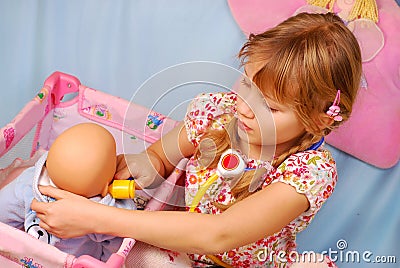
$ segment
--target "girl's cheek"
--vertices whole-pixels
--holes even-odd
[[[261,140],[266,142],[266,143],[270,144],[275,141],[276,129],[275,123],[274,122],[274,118],[271,113],[266,113],[259,121],[258,123],[259,127],[259,131],[261,138]]]
[[[247,118],[254,118],[254,114],[255,115],[252,107],[245,101],[239,97],[237,99],[237,103],[236,108],[238,112],[239,113]]]

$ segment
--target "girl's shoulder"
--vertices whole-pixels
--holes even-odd
[[[190,114],[195,115],[196,111],[201,112],[205,112],[213,114],[218,113],[231,113],[235,112],[236,94],[232,92],[220,92],[218,93],[203,93],[196,96],[191,102],[188,107],[187,113]]]
[[[275,176],[287,176],[301,178],[308,180],[318,179],[322,178],[324,179],[336,181],[337,175],[336,163],[332,156],[331,152],[325,149],[320,149],[318,150],[308,150],[300,152],[295,153],[289,156],[284,162],[279,165],[275,171]]]
[[[300,152],[295,153],[286,158],[286,159],[277,169],[285,169],[288,167],[294,167],[298,166],[307,167],[312,169],[316,168],[319,169],[332,168],[336,168],[336,164],[334,158],[329,150],[322,148],[324,149],[312,150],[308,150]]]
[[[289,183],[312,184],[331,182],[335,184],[337,177],[337,172],[335,160],[334,160],[330,151],[323,149],[319,149],[317,150],[308,150],[295,153],[286,158],[277,168],[274,168],[269,172],[265,174],[264,187],[274,182],[281,181]]]
[[[324,149],[317,150],[308,150],[290,155],[271,175],[270,183],[281,182],[293,186],[298,193],[305,194],[310,204],[310,208],[307,214],[315,214],[320,209],[322,205],[331,195],[336,185],[337,179],[337,175],[336,164],[330,152]]]
[[[188,107],[184,121],[189,140],[196,145],[204,132],[210,127],[214,129],[222,129],[232,118],[232,117],[236,112],[236,94],[231,92],[225,92],[223,93],[204,93],[197,96],[192,100]]]

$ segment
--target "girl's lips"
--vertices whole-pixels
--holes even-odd
[[[244,123],[240,120],[238,120],[238,126],[241,130],[245,131],[249,131],[252,129],[249,127]]]

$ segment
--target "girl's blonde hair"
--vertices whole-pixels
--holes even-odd
[[[250,63],[257,63],[261,68],[253,75],[253,81],[264,95],[289,107],[294,111],[306,130],[298,145],[290,149],[273,160],[272,165],[276,168],[291,154],[305,150],[324,136],[330,133],[332,129],[348,119],[359,87],[362,70],[360,47],[355,37],[338,16],[332,13],[322,14],[315,14],[301,13],[260,34],[251,34],[238,55],[243,65]],[[229,131],[210,131],[202,137],[212,139],[217,146],[215,160],[210,167],[215,167],[221,154],[230,146]],[[238,201],[250,195],[248,187],[255,172],[246,172],[232,190],[232,194]],[[340,114],[343,118],[342,122],[333,121],[333,124],[327,120],[326,112],[332,104],[339,88],[341,92],[340,99]],[[195,154],[201,159],[201,152],[199,151]],[[228,128],[234,124],[233,119]]]

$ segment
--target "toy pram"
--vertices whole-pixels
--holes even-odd
[[[83,86],[77,78],[60,72],[55,72],[45,80],[44,85],[35,98],[31,100],[11,122],[0,129],[0,159],[12,159],[12,163],[2,164],[0,171],[0,189],[12,180],[14,171],[21,167],[32,166],[44,150],[47,150],[57,136],[66,129],[75,124],[88,121],[100,124],[107,128],[113,135],[117,144],[117,153],[131,153],[140,152],[175,126],[177,122],[167,117],[136,104],[114,96]],[[0,267],[121,267],[135,242],[133,239],[125,238],[119,250],[111,256],[106,264],[88,256],[76,257],[63,252],[54,247],[42,242],[22,231],[0,223]],[[177,168],[173,173],[161,186],[150,193],[144,191],[138,194],[143,199],[149,199],[145,209],[150,210],[162,210],[168,202],[169,208],[180,206],[182,194],[181,187],[174,187],[182,173],[181,169]],[[31,146],[30,154],[25,160],[13,157],[13,151],[21,143],[26,144],[28,139]],[[127,121],[125,114],[129,107],[129,112]]]

